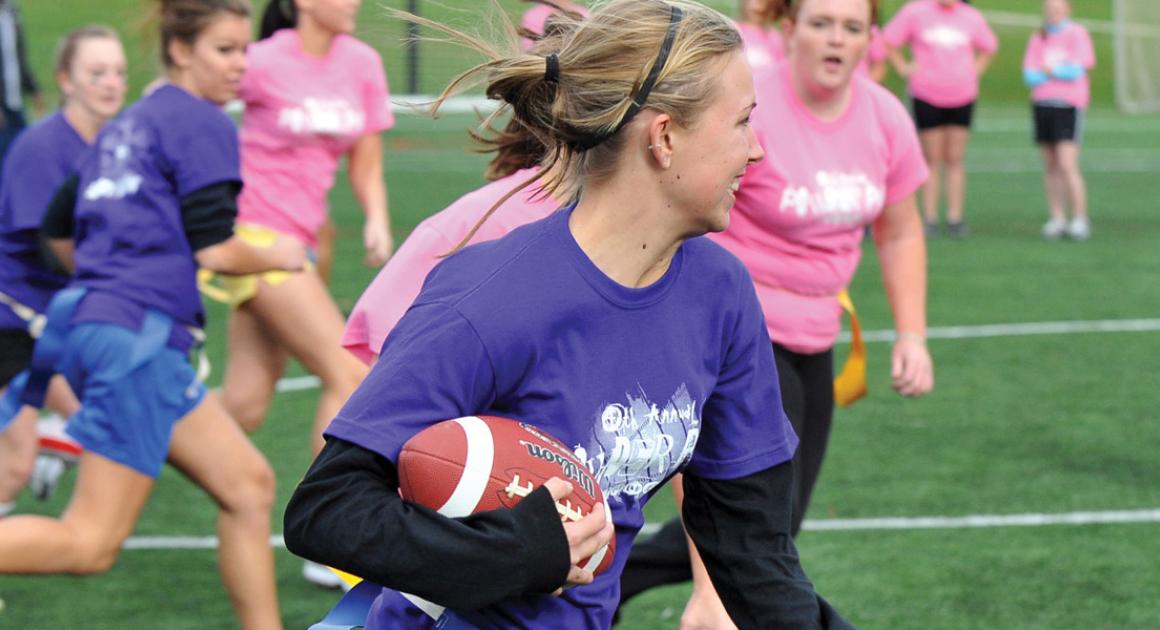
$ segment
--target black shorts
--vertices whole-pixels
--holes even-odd
[[[1079,142],[1082,130],[1082,111],[1073,106],[1033,103],[1034,139],[1037,144],[1054,144],[1067,141],[1074,142]]]
[[[972,123],[974,102],[959,107],[945,108],[936,106],[917,98],[911,97],[912,109],[917,127],[920,131],[945,126],[957,126],[970,128]]]
[[[6,387],[13,377],[28,367],[31,361],[33,350],[34,340],[26,330],[18,329],[2,329],[0,333],[0,388]]]

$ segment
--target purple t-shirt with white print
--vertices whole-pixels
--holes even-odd
[[[569,589],[560,597],[529,595],[471,615],[510,628],[515,620],[530,627],[607,628],[619,600],[619,578],[634,538],[644,522],[642,507],[658,486],[680,469],[706,478],[729,479],[748,475],[790,460],[798,441],[782,410],[772,350],[750,276],[736,258],[705,238],[694,238],[680,246],[667,273],[651,286],[630,290],[605,276],[582,251],[567,228],[571,210],[564,209],[495,241],[473,246],[445,260],[431,272],[419,297],[386,340],[377,364],[325,433],[353,442],[395,462],[404,442],[426,426],[445,419],[474,414],[493,414],[531,422],[568,445],[591,467],[608,499],[616,529],[617,551],[613,567],[589,585]],[[394,591],[385,590],[373,609],[366,628],[433,627],[433,619],[421,615]]]
[[[138,329],[145,308],[160,310],[184,326],[203,327],[205,315],[196,284],[197,265],[183,228],[180,199],[209,185],[241,181],[236,125],[216,105],[173,85],[164,85],[106,124],[80,168],[80,181],[76,211],[76,277],[73,284],[91,289],[74,316],[73,322],[105,322]],[[189,344],[188,334],[176,326],[172,344],[180,348]]]
[[[42,259],[39,233],[44,214],[56,190],[75,170],[88,145],[69,123],[61,112],[57,111],[42,121],[24,131],[14,142],[5,159],[0,187],[0,291],[24,305],[42,314],[53,295],[67,284],[68,277],[52,271]],[[28,325],[4,304],[0,304],[0,329],[23,329]]]

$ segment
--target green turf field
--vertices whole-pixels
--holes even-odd
[[[1016,78],[997,86],[1002,103],[982,106],[969,156],[968,218],[974,235],[964,242],[935,239],[930,244],[930,325],[934,327],[1050,322],[1150,320],[1152,332],[1035,334],[931,340],[938,386],[929,398],[906,402],[889,391],[887,344],[870,344],[870,397],[837,415],[831,451],[800,546],[805,565],[823,593],[862,629],[1159,628],[1160,523],[920,528],[912,521],[896,522],[897,529],[822,529],[872,518],[952,517],[1160,510],[1160,393],[1156,389],[1157,315],[1160,310],[1160,209],[1151,188],[1160,169],[1160,117],[1125,117],[1107,109],[1109,95],[1089,116],[1084,152],[1095,233],[1091,243],[1044,243],[1037,234],[1045,214],[1036,152],[1029,145],[1029,121]],[[209,549],[127,549],[113,570],[103,577],[0,578],[0,629],[33,627],[206,629],[235,626]],[[480,183],[484,159],[470,152],[463,132],[471,118],[451,115],[436,122],[405,115],[388,135],[386,165],[396,236],[401,239],[419,220]],[[278,471],[279,495],[275,531],[280,531],[281,508],[309,461],[306,444],[316,390],[280,393],[256,441]],[[212,503],[178,475],[166,470],[134,536],[162,538],[159,547],[215,534]],[[67,25],[98,18],[122,24],[135,18],[126,0],[24,0],[26,20],[36,41],[47,42]],[[332,287],[341,307],[349,308],[375,272],[362,267],[358,211],[344,183],[332,195],[341,238]],[[280,594],[286,628],[304,628],[321,617],[337,598],[300,580],[298,561],[284,551],[277,553]],[[676,586],[645,594],[625,608],[623,628],[675,629],[689,587]],[[851,289],[867,330],[891,328],[872,250]],[[224,362],[224,310],[211,307],[211,353],[219,380]],[[20,511],[57,514],[67,498],[67,487],[48,505],[24,499]],[[979,5],[1024,13],[1038,8],[1039,0],[990,0]],[[649,505],[650,520],[659,522],[674,512],[666,492]],[[1077,9],[1106,20],[1106,2],[1076,0]],[[1006,52],[1021,51],[1025,34],[1005,33]]]

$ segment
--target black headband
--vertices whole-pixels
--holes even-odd
[[[678,6],[671,6],[670,21],[667,32],[653,66],[638,90],[624,116],[614,128],[604,133],[596,133],[572,143],[571,148],[580,151],[585,151],[598,145],[617,133],[623,127],[642,109],[661,72],[666,64],[676,37],[679,25],[683,17],[683,12]]]

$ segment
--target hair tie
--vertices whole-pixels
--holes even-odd
[[[551,52],[545,59],[545,69],[544,80],[551,83],[556,83],[559,79],[559,62],[557,54]]]

